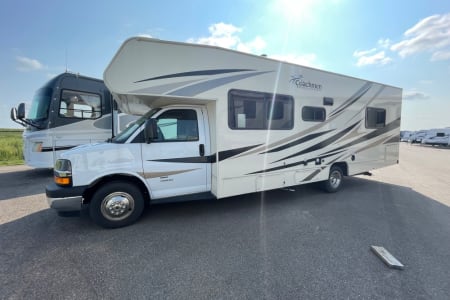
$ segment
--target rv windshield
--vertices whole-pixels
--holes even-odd
[[[153,109],[148,112],[143,116],[137,120],[124,130],[121,132],[115,137],[112,140],[113,143],[125,143],[128,139],[131,135],[132,136],[135,131],[138,130],[145,121],[150,118],[157,112],[161,109],[159,108],[155,108],[157,109]]]
[[[36,93],[33,98],[31,105],[31,107],[28,114],[28,119],[33,120],[40,120],[47,119],[49,111],[49,107],[51,102],[52,89],[50,88],[40,88]]]

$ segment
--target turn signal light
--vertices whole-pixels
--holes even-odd
[[[54,180],[56,184],[61,185],[70,185],[71,183],[71,178],[69,177],[60,177],[54,176]]]

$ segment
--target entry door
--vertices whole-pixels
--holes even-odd
[[[200,108],[172,108],[163,110],[156,116],[158,128],[158,137],[149,144],[142,144],[143,165],[144,175],[150,187],[153,199],[184,195],[203,192],[207,191],[207,176],[210,171],[210,163],[205,155],[205,146],[206,141],[203,115]]]

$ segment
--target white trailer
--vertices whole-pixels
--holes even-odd
[[[448,146],[450,142],[450,128],[443,128],[439,129],[429,129],[424,137],[422,138],[421,143],[425,145],[440,146]]]
[[[416,131],[411,134],[408,140],[408,142],[413,144],[416,143],[421,143],[423,138],[427,135],[427,130],[418,130],[420,131]]]
[[[56,160],[62,152],[82,144],[102,142],[112,137],[125,127],[131,121],[136,120],[135,116],[118,113],[114,108],[114,103],[111,95],[102,80],[66,72],[54,77],[39,89],[35,93],[27,116],[25,116],[25,104],[21,103],[17,108],[11,108],[11,119],[25,127],[23,134],[23,152],[25,163],[29,166],[36,168],[52,168]]]
[[[152,203],[205,198],[221,198],[321,181],[328,192],[335,192],[340,188],[344,176],[366,173],[370,170],[398,163],[402,90],[395,87],[253,55],[211,46],[173,42],[138,37],[129,39],[122,45],[104,73],[104,81],[123,112],[144,116],[108,143],[81,147],[65,152],[55,164],[55,182],[47,186],[46,191],[49,205],[59,211],[79,210],[84,205],[88,205],[91,217],[101,226],[118,227],[130,224],[141,215],[146,200]]]

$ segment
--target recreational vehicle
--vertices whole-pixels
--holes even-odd
[[[416,131],[411,134],[408,140],[408,142],[413,144],[416,143],[421,143],[423,138],[427,135],[427,130],[418,130],[420,131]]]
[[[114,105],[111,94],[101,80],[69,73],[63,73],[53,78],[35,93],[26,119],[25,116],[25,104],[21,103],[18,107],[11,110],[11,119],[25,127],[23,135],[23,150],[25,162],[29,166],[37,168],[52,168],[56,160],[63,151],[82,144],[100,142],[112,137],[119,129],[137,117],[113,113]]]
[[[410,131],[401,131],[400,134],[400,141],[403,142],[408,142],[409,138],[410,139],[414,132]]]
[[[450,141],[450,128],[443,128],[441,129],[432,129],[428,130],[421,142],[423,145],[442,146],[448,146]]]
[[[166,41],[137,37],[125,41],[104,72],[104,81],[122,111],[143,116],[108,143],[81,146],[63,153],[56,162],[54,182],[45,187],[49,206],[61,212],[79,210],[85,205],[92,219],[103,227],[118,227],[130,224],[138,219],[146,202],[154,203],[211,198],[216,199],[321,181],[325,191],[336,192],[341,186],[345,176],[363,174],[374,169],[398,163],[402,90],[395,87],[262,57],[211,46]]]

